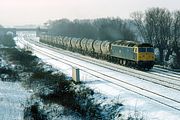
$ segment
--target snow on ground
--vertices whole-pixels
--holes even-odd
[[[130,92],[124,89],[107,82],[102,80],[102,79],[95,77],[89,74],[82,71],[80,71],[80,75],[81,81],[87,82],[86,83],[86,85],[98,91],[107,96],[117,98],[115,97],[119,97],[121,102],[122,100],[124,105],[125,104],[127,116],[130,113],[128,112],[133,112],[136,110],[141,111],[147,116],[151,119],[155,119],[157,118],[160,120],[177,120],[174,118],[180,118],[180,113],[171,111],[172,110],[167,107],[163,106],[153,102],[148,99],[145,98]],[[41,58],[49,64],[50,64],[56,68],[61,70],[63,72],[70,76],[72,76],[72,70],[71,66],[69,66],[63,63],[53,60],[38,53],[35,53],[37,56]],[[118,77],[121,77],[126,80],[128,79],[133,81],[139,78],[134,78],[130,76],[125,75],[113,72],[110,73],[109,70],[104,70],[94,66],[93,68],[97,70],[97,71],[101,71],[100,70],[105,72],[108,74],[117,74]],[[158,91],[162,90],[163,92],[163,89],[159,89],[151,84],[148,84],[148,86],[151,89],[160,90]],[[139,84],[143,84],[143,86],[147,85],[144,81],[144,84],[143,82],[141,83],[136,81],[138,85]],[[175,98],[177,94],[176,93],[172,93],[172,94]],[[88,67],[88,64],[89,63],[84,63],[84,64]],[[164,93],[170,94],[169,93],[169,92],[164,91]],[[65,57],[66,56],[63,56],[63,60]],[[89,66],[91,69],[92,67],[93,66]],[[70,60],[70,58],[66,58],[69,60]],[[74,62],[75,62],[75,60],[71,60]],[[81,66],[83,63],[82,61],[81,64],[82,62]],[[166,108],[165,110],[163,109]]]
[[[27,99],[30,95],[21,85],[21,83],[17,82],[9,82],[1,81],[1,78],[0,81],[0,120],[23,120],[24,112],[23,113],[24,107],[24,105]],[[0,67],[3,67],[7,65],[6,61],[1,58],[0,59]]]
[[[26,100],[30,95],[30,94],[26,92],[26,90],[19,84],[21,83],[15,82],[17,83],[11,82],[6,82],[0,81],[0,112],[0,119],[3,120],[23,120],[23,115],[24,105],[26,101]]]
[[[139,111],[138,114],[143,114],[143,115],[146,119],[155,120],[178,120],[180,117],[180,112],[165,106],[146,98],[138,95],[113,84],[107,82],[102,79],[93,76],[89,74],[82,71],[80,71],[80,75],[81,81],[85,82],[87,84],[86,85],[110,98],[119,98],[119,99],[125,106],[125,110],[122,112],[129,116],[130,113],[134,113],[134,111]],[[107,75],[112,75],[122,79],[133,83],[150,89],[156,91],[158,91],[171,97],[172,98],[177,98],[178,101],[180,98],[176,96],[180,95],[177,91],[175,91],[168,89],[164,89],[164,87],[143,81],[141,79],[130,76],[116,72],[100,67],[98,67],[89,63],[68,57],[61,54],[56,53],[57,57],[60,57],[64,59],[70,60],[73,62],[77,62],[87,67],[92,68],[98,71],[104,71],[102,72],[109,74]],[[67,65],[62,62],[61,62],[54,60],[35,51],[34,50],[34,54],[35,54],[45,62],[46,62],[69,76],[72,76],[72,67]],[[53,52],[44,48],[40,48],[49,52]],[[22,47],[24,46],[19,43],[17,44]],[[17,38],[20,39],[22,38]],[[34,48],[36,47],[35,45]]]

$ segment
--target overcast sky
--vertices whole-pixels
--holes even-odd
[[[42,24],[48,20],[52,20],[56,19],[67,18],[72,20],[77,18],[80,19],[89,19],[105,17],[112,17],[129,18],[130,13],[134,11],[143,11],[151,7],[160,7],[167,8],[172,11],[180,9],[180,0],[0,0],[0,24],[5,25],[14,25],[35,24]]]

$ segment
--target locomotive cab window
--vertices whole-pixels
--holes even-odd
[[[138,52],[146,52],[146,48],[138,48]]]
[[[154,52],[154,48],[147,48],[147,52]]]

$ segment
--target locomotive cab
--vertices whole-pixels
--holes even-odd
[[[134,49],[134,51],[137,55],[137,63],[139,67],[144,68],[151,69],[153,67],[155,59],[154,50],[153,46],[148,44],[142,44],[138,46]]]

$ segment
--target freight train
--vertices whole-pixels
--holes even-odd
[[[108,61],[135,68],[143,70],[148,70],[152,68],[155,62],[155,60],[154,49],[152,45],[147,43],[140,43],[133,41],[118,40],[114,42],[104,41],[91,39],[83,38],[75,38],[58,36],[42,35],[40,35],[40,42],[51,45],[57,47],[58,47],[75,52],[81,53],[82,54],[87,55],[100,59],[104,59]]]

